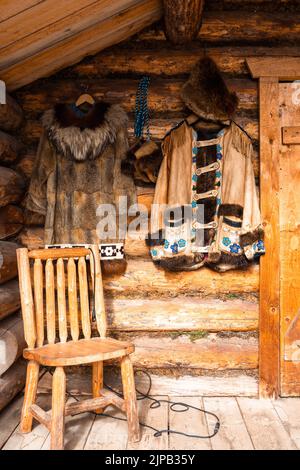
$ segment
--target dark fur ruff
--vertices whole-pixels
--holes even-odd
[[[119,105],[108,105],[105,103],[96,103],[92,110],[88,112],[85,116],[79,117],[69,105],[61,104],[57,105],[55,109],[49,110],[45,112],[42,119],[42,123],[47,132],[48,138],[58,154],[63,155],[69,159],[77,161],[93,160],[99,157],[108,145],[115,143],[119,131],[127,128],[128,120],[126,113]]]
[[[197,62],[192,70],[189,79],[182,89],[181,96],[187,107],[191,110],[198,116],[206,120],[211,121],[226,122],[232,119],[237,108],[238,102],[237,94],[229,92],[229,91],[218,68],[213,60],[208,57],[204,57]]]
[[[243,234],[240,237],[240,244],[242,247],[246,247],[247,245],[251,245],[257,241],[258,240],[263,240],[264,238],[264,234],[263,230],[261,230],[257,229],[257,230]]]
[[[238,218],[242,219],[243,215],[243,207],[237,204],[221,204],[218,210],[218,216],[234,216]]]

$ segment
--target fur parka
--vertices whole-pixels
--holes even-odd
[[[98,237],[96,229],[98,220],[96,212],[99,204],[118,204],[118,196],[128,196],[128,205],[136,202],[135,187],[132,179],[121,173],[121,162],[128,150],[127,127],[128,122],[127,115],[119,105],[111,105],[103,103],[96,103],[88,112],[82,112],[74,106],[69,104],[59,104],[53,109],[45,112],[42,119],[43,129],[27,198],[26,206],[28,210],[45,215],[45,244],[98,243],[103,241]],[[122,241],[118,237],[114,239],[105,239],[104,243]]]

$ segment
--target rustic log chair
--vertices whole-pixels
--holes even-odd
[[[109,405],[113,405],[127,413],[129,441],[139,441],[139,426],[133,369],[129,354],[134,351],[134,345],[106,337],[106,318],[104,302],[99,250],[96,244],[89,248],[45,249],[29,251],[25,247],[17,250],[20,291],[25,337],[28,348],[24,350],[24,357],[29,360],[28,366],[24,400],[21,419],[21,432],[26,433],[31,432],[33,417],[45,426],[51,431],[51,449],[64,449],[64,424],[65,416],[93,410],[100,414]],[[92,364],[92,392],[94,398],[70,404],[65,404],[66,388],[65,366]],[[55,367],[52,388],[52,410],[46,412],[35,404],[40,365]],[[124,400],[103,388],[103,360],[120,358]],[[90,277],[94,291],[93,295],[97,330],[100,336],[92,337],[92,322],[90,316],[88,271],[86,260],[88,256],[90,261]],[[78,274],[81,320],[80,322],[78,316],[77,271],[76,264],[78,264]],[[59,341],[56,337],[56,306],[58,313],[58,325]],[[30,260],[34,260],[32,290]],[[67,277],[68,305],[69,316],[67,314],[66,288]],[[81,330],[84,338],[79,340]],[[47,319],[44,326],[44,312]],[[71,328],[68,334],[68,322]],[[56,260],[56,277],[54,266]],[[45,286],[45,303],[44,300],[44,284]],[[57,300],[54,298],[57,291]],[[45,265],[43,272],[43,261]]]

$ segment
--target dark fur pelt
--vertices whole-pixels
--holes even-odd
[[[208,261],[207,266],[214,270],[218,272],[224,272],[229,270],[238,269],[245,269],[249,266],[249,262],[244,254],[235,256],[232,255],[227,253],[221,252],[221,253],[216,264]]]
[[[241,235],[240,238],[240,245],[243,247],[245,247],[254,243],[258,240],[263,240],[264,238],[264,232],[261,230],[254,230],[256,231],[246,233]]]
[[[243,207],[237,204],[221,204],[218,210],[218,216],[234,216],[238,218],[242,219],[243,215]]]
[[[138,142],[128,151],[126,158],[122,163],[121,169],[123,173],[133,178],[137,186],[155,186],[163,157],[160,145],[153,143],[152,142],[150,147],[145,144]],[[145,149],[143,152],[143,146]]]
[[[189,79],[182,89],[181,94],[183,100],[188,108],[198,116],[209,121],[217,121],[226,123],[233,117],[238,105],[238,99],[236,94],[229,91],[221,74],[214,61],[208,57],[204,57],[197,62],[192,70]]]
[[[159,266],[170,271],[190,271],[197,270],[205,264],[205,255],[200,253],[199,254],[195,253],[188,256],[186,255],[179,256],[161,259],[158,263]]]

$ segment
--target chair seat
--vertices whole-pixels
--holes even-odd
[[[85,364],[101,361],[114,358],[126,356],[134,351],[134,345],[130,343],[120,341],[110,338],[93,338],[91,339],[83,339],[76,341],[69,341],[65,343],[48,344],[39,348],[31,349],[25,349],[23,354],[26,359],[35,361],[46,366],[67,366]]]

